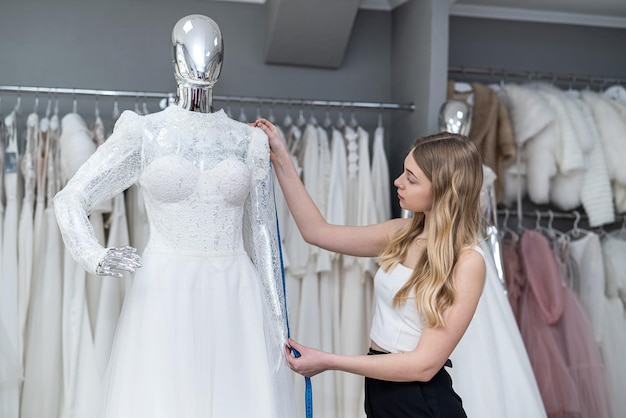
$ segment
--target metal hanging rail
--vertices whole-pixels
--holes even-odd
[[[613,84],[626,84],[626,78],[591,75],[563,74],[548,72],[511,70],[494,68],[480,68],[452,66],[448,68],[448,74],[472,76],[504,79],[505,81],[510,78],[528,80],[540,80],[556,82],[562,82],[572,84],[577,83],[596,84],[600,84],[601,86]]]
[[[396,110],[411,111],[415,110],[415,105],[412,103],[405,104],[381,102],[347,101],[332,100],[300,99],[261,97],[233,96],[214,95],[212,99],[216,101],[255,104],[259,104],[285,106],[292,106],[356,108],[386,110]],[[74,95],[85,95],[98,97],[103,96],[114,97],[147,98],[156,98],[168,100],[175,98],[173,93],[146,92],[136,91],[125,91],[90,89],[21,86],[14,86],[0,85],[0,91],[5,91],[17,93],[42,94],[57,95],[55,94]]]
[[[587,214],[581,211],[575,210],[571,212],[564,212],[548,210],[522,210],[522,216],[526,218],[534,218],[541,217],[539,218],[567,219],[571,219],[575,220],[578,219],[587,220],[588,218]],[[498,209],[497,212],[498,215],[507,215],[512,217],[516,217],[519,213],[514,209]]]

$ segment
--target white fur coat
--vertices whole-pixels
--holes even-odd
[[[524,86],[510,84],[504,86],[507,104],[518,149],[518,162],[506,170],[504,204],[509,205],[527,195],[532,202],[539,204],[550,204],[550,181],[557,171],[555,152],[557,133],[556,114],[539,92]]]

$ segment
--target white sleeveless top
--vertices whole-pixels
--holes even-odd
[[[413,270],[399,263],[387,273],[380,267],[374,278],[375,307],[370,334],[370,338],[381,348],[392,353],[413,351],[417,347],[424,325],[423,321],[418,313],[414,297],[411,295],[401,306],[393,307],[393,299],[396,294],[409,278]],[[477,245],[474,249],[484,257],[484,251]]]

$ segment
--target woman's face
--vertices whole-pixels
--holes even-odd
[[[431,209],[432,203],[432,185],[430,181],[422,171],[413,157],[412,152],[410,152],[404,162],[404,171],[399,177],[395,179],[394,184],[398,190],[399,205],[403,209],[413,212],[427,212]]]

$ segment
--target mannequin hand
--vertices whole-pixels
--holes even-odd
[[[289,345],[285,346],[286,355],[290,368],[294,371],[306,377],[311,377],[316,375],[329,369],[328,365],[330,357],[334,354],[329,353],[302,345],[290,338],[289,341]],[[301,354],[297,358],[292,352],[292,348],[296,350]]]
[[[122,247],[118,247],[108,248],[105,257],[101,260],[96,269],[96,274],[99,276],[110,276],[118,278],[122,278],[122,274],[118,270],[126,271],[134,273],[136,269],[142,266],[139,261],[140,257],[136,253],[136,249],[129,246]]]
[[[274,124],[263,118],[258,118],[255,122],[248,124],[253,127],[257,127],[263,130],[267,136],[270,148],[270,158],[272,162],[276,162],[280,155],[286,154],[288,157],[288,152],[283,138],[279,135],[278,130]]]

